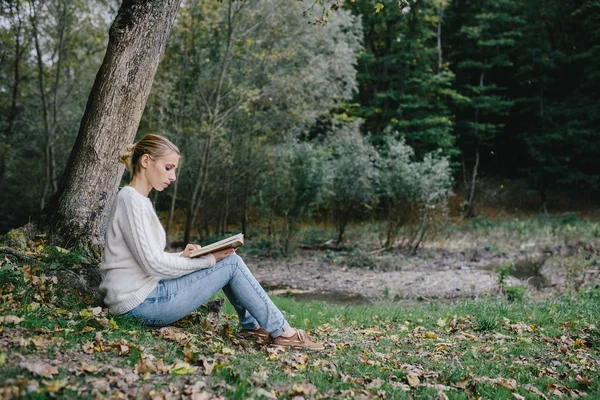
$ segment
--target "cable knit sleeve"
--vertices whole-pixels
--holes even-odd
[[[123,236],[135,259],[147,274],[164,278],[176,278],[190,273],[199,269],[212,267],[215,263],[215,259],[212,254],[202,257],[192,259],[178,256],[178,254],[164,252],[164,244],[158,243],[152,229],[151,219],[155,213],[151,204],[134,193],[119,197],[117,201],[122,202],[118,206],[124,209],[125,218],[120,222]]]

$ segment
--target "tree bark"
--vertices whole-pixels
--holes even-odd
[[[15,2],[16,9],[15,13],[18,20],[15,30],[15,56],[13,74],[13,83],[11,93],[11,104],[9,113],[7,126],[3,134],[4,134],[3,143],[0,143],[0,190],[2,190],[7,167],[7,158],[10,151],[15,122],[18,114],[18,109],[17,105],[19,93],[19,87],[21,79],[20,68],[21,58],[26,49],[26,45],[21,43],[21,37],[22,23],[20,13],[20,2]]]
[[[78,246],[97,254],[103,244],[108,214],[113,203],[124,168],[118,161],[118,156],[125,146],[133,142],[152,84],[160,59],[164,51],[167,39],[175,20],[181,0],[124,0],[109,31],[109,41],[104,60],[91,91],[76,141],[70,156],[58,190],[47,210],[50,221],[49,231],[53,240],[72,246]]]
[[[480,159],[479,154],[479,149],[480,148],[476,147],[475,152],[476,152],[475,163],[473,167],[472,176],[469,195],[467,212],[466,213],[466,217],[470,218],[474,217],[475,209],[475,193],[477,177],[478,172],[479,160]]]
[[[475,115],[476,129],[476,137],[477,143],[475,147],[476,158],[475,159],[475,163],[473,167],[469,197],[465,216],[468,218],[474,217],[475,213],[475,195],[477,179],[479,163],[480,159],[479,150],[479,109],[476,109]],[[484,83],[485,71],[482,71],[480,77],[479,86],[482,90]]]
[[[40,210],[44,210],[48,190],[51,190],[50,196],[56,191],[54,167],[55,165],[54,158],[53,139],[53,135],[49,120],[49,105],[46,90],[44,65],[42,59],[42,54],[39,41],[38,32],[39,29],[36,6],[32,1],[31,5],[33,12],[31,18],[36,56],[38,75],[38,82],[42,107],[42,112],[44,131],[44,158],[46,171],[46,175],[44,184],[40,199]],[[60,68],[60,53],[58,53],[59,59],[58,68]]]
[[[172,226],[175,210],[175,206],[177,198],[178,186],[178,180],[177,178],[174,183],[173,193],[169,210],[168,218],[167,223],[165,229],[166,240],[168,245],[170,245],[169,236],[170,230]],[[182,163],[180,163],[179,167],[176,171],[176,176],[178,179],[181,173]]]

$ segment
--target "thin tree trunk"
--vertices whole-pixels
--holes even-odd
[[[178,185],[178,179],[174,181],[173,189],[173,193],[170,206],[165,232],[167,240],[167,244],[170,244],[169,239],[169,233],[172,226],[175,209],[176,199],[177,199]],[[176,178],[178,178],[181,174],[182,164],[184,163],[180,163],[179,167],[176,171]]]
[[[19,92],[19,85],[21,80],[20,67],[21,58],[25,50],[25,46],[21,47],[21,42],[20,37],[21,33],[22,23],[20,16],[20,2],[15,2],[18,22],[15,29],[15,56],[13,72],[13,84],[11,92],[11,104],[8,116],[8,123],[4,133],[4,141],[0,154],[0,191],[2,190],[7,167],[7,157],[10,151],[15,122],[18,114],[17,104]]]
[[[465,160],[463,154],[462,159],[462,169],[463,175],[462,173],[463,178],[463,182],[466,194],[467,193],[469,192],[469,185],[467,179],[467,169]]]
[[[42,116],[44,131],[44,159],[46,175],[40,198],[40,210],[44,210],[46,197],[53,180],[53,161],[52,140],[49,119],[48,101],[46,95],[46,91],[44,77],[44,69],[38,34],[38,25],[36,5],[30,2],[33,12],[31,18],[36,55],[38,78],[38,83],[42,105]]]
[[[442,1],[439,1],[438,6],[438,13],[437,36],[438,58],[438,73],[441,73],[443,64],[442,43],[442,25],[444,13],[444,6]]]
[[[475,215],[475,207],[474,200],[475,196],[476,186],[480,157],[479,152],[479,147],[476,143],[475,152],[476,154],[475,163],[473,167],[469,196],[468,201],[468,206],[466,212],[466,217],[471,218]],[[476,133],[476,139],[478,142],[479,120],[479,109],[476,109],[475,117]],[[482,71],[480,77],[480,81],[479,83],[480,89],[483,88],[484,82],[485,71]]]
[[[467,217],[470,218],[474,216],[475,207],[474,202],[475,193],[479,162],[480,159],[478,146],[475,150],[476,155],[472,173],[470,189],[467,212]]]
[[[58,58],[56,68],[55,78],[52,90],[53,92],[53,99],[52,110],[53,114],[51,130],[51,137],[56,139],[58,129],[58,90],[61,74],[61,69],[63,58],[63,52],[65,37],[65,32],[67,24],[67,3],[62,1],[62,12],[61,19],[59,22],[59,39],[57,52]],[[51,157],[52,163],[51,181],[54,194],[58,191],[58,185],[56,173],[56,161],[55,157]],[[55,149],[53,145],[52,150]]]
[[[212,132],[210,132],[205,144],[202,161],[200,164],[200,168],[196,176],[198,177],[194,186],[194,191],[193,189],[191,199],[189,202],[186,219],[186,223],[184,235],[184,244],[190,243],[191,239],[192,229],[195,223],[196,218],[201,206],[201,200],[204,194],[205,180],[208,175],[208,159],[210,152],[210,148],[212,144]]]
[[[345,232],[345,228],[348,220],[348,214],[350,213],[343,213],[339,211],[341,206],[337,205],[338,211],[338,237],[336,243],[337,247],[341,245],[343,241],[343,236]],[[336,207],[336,205],[333,206]]]
[[[178,11],[181,0],[124,0],[110,29],[107,51],[90,94],[75,144],[71,153],[58,190],[46,212],[51,220],[49,229],[53,239],[70,246],[76,245],[96,253],[103,246],[107,220],[124,168],[118,161],[117,156],[127,145],[133,142],[152,84],[154,76]]]
[[[226,48],[217,86],[214,93],[216,97],[213,110],[208,110],[211,117],[210,126],[211,128],[204,148],[203,157],[197,176],[202,176],[197,181],[193,191],[188,210],[184,238],[184,243],[190,243],[192,227],[195,225],[195,221],[202,204],[208,177],[209,161],[210,151],[215,130],[215,125],[219,116],[221,104],[222,90],[225,76],[229,63],[232,44],[233,31],[232,8],[232,2],[230,0],[228,11],[228,32]]]
[[[227,183],[226,188],[227,192],[226,193],[226,198],[224,206],[223,225],[223,229],[222,234],[224,235],[227,231],[229,214],[230,210],[230,200],[231,192],[229,183]]]

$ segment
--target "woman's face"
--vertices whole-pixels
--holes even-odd
[[[146,164],[145,176],[149,184],[157,191],[162,191],[168,187],[170,183],[176,180],[175,172],[178,165],[180,156],[177,153],[173,152],[165,156],[152,161],[148,156],[147,160],[142,160],[143,164]]]

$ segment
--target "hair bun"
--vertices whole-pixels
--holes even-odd
[[[133,167],[132,164],[132,159],[136,147],[136,143],[132,144],[131,144],[126,147],[125,152],[120,155],[119,159],[121,163],[125,164],[126,168],[131,172]]]

